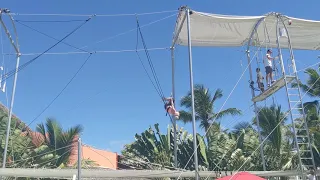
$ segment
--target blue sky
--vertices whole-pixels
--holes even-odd
[[[94,54],[82,70],[70,85],[48,110],[30,126],[34,128],[36,124],[42,122],[48,117],[56,118],[66,128],[80,123],[84,128],[84,132],[82,136],[84,143],[100,148],[120,152],[121,146],[134,140],[135,133],[139,133],[158,122],[163,132],[170,122],[164,111],[162,102],[151,84],[134,52],[112,53]],[[1,6],[8,8],[14,13],[43,14],[57,13],[66,14],[125,14],[177,10],[180,5],[187,5],[197,11],[220,14],[241,15],[260,15],[273,11],[300,18],[319,20],[318,1],[310,0],[306,3],[298,0],[284,1],[234,1],[230,0],[218,1],[151,1],[100,1],[96,0],[90,1],[79,0],[66,2],[61,0],[53,1],[45,1],[35,0],[31,2],[14,0],[2,2]],[[15,114],[27,123],[31,122],[61,90],[88,56],[87,54],[71,54],[67,55],[44,55],[19,73],[14,109]],[[224,97],[214,106],[217,112],[231,91],[246,66],[246,58],[241,48],[198,48],[193,48],[194,76],[194,82],[203,84],[213,90],[220,88],[224,90]],[[120,17],[95,17],[65,41],[77,47],[88,46],[86,50],[114,50],[135,49],[136,43],[136,30],[100,43],[94,43],[132,29],[136,27],[135,16],[122,16]],[[141,29],[143,33],[148,48],[170,47],[176,16],[172,17]],[[37,53],[42,52],[57,42],[20,25],[16,24],[22,53]],[[171,92],[171,68],[170,51],[166,50],[149,51],[164,93],[169,96]],[[187,48],[178,46],[176,50],[176,95],[179,99],[189,91],[188,60]],[[247,71],[223,109],[234,106],[244,111],[252,104],[250,90],[248,86],[249,75]],[[73,30],[81,22],[59,23],[39,23],[23,22],[28,25],[54,37],[60,39]],[[295,51],[298,70],[319,61],[317,57],[318,53],[309,51]],[[231,128],[238,122],[250,120],[254,116],[251,108],[240,118],[227,117],[221,120],[224,127]],[[14,16],[18,20],[79,20],[87,17],[31,16]],[[174,14],[174,12],[167,13],[139,16],[140,25],[144,25]],[[63,44],[59,45],[49,52],[68,52],[76,50]],[[286,101],[283,90],[276,94],[276,100],[287,110]],[[9,70],[13,69],[15,65],[14,57],[5,56],[5,67]],[[8,41],[4,36],[4,52],[8,53],[13,51]],[[9,97],[11,95],[12,83],[13,78],[7,81]],[[21,63],[26,62],[35,56],[21,56]],[[2,103],[6,105],[6,96],[2,93],[0,99]],[[179,124],[191,132],[191,124]],[[141,52],[141,56],[147,66],[145,54]],[[301,79],[305,79],[305,75],[300,73]],[[272,103],[270,98],[266,104]]]

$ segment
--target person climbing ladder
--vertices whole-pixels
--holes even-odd
[[[180,113],[177,111],[176,110],[174,106],[174,99],[172,97],[166,98],[164,96],[163,100],[168,101],[167,104],[166,102],[164,107],[167,113],[168,113],[175,116],[176,119],[179,119]]]

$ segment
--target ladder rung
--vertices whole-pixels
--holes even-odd
[[[298,135],[297,138],[299,137],[302,138],[300,137],[304,138],[308,138],[308,136],[304,136]]]
[[[301,114],[291,114],[294,116],[304,116]]]
[[[297,122],[301,123],[300,122],[300,121],[297,120],[302,120],[300,119],[304,117],[301,115],[291,115],[294,117],[294,121]]]
[[[296,143],[299,145],[308,145],[310,143]]]
[[[307,129],[302,129],[296,128],[296,130],[301,131],[307,131]]]
[[[294,109],[303,109],[301,108],[291,108]]]
[[[301,160],[302,159],[308,160],[306,159],[312,160],[312,158],[302,158],[301,156]]]
[[[299,94],[287,94],[290,96],[299,96]]]
[[[307,141],[302,141],[298,142],[298,145],[309,145],[309,142]]]
[[[290,103],[295,103],[302,102],[300,100],[298,101],[290,101]]]
[[[293,89],[298,90],[298,88],[286,88],[290,90],[292,89],[293,91]]]
[[[310,150],[298,150],[301,152],[313,152]]]

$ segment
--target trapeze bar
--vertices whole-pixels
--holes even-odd
[[[264,100],[276,92],[280,89],[286,85],[284,77],[282,77],[275,82],[267,89],[259,95],[253,98],[252,101],[255,102],[263,101]],[[292,82],[295,78],[295,76],[285,76],[288,83]]]

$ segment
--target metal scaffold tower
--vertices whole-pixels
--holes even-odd
[[[284,87],[286,91],[286,95],[288,102],[289,109],[287,113],[289,114],[292,124],[292,129],[294,136],[294,140],[295,150],[297,154],[299,163],[298,171],[300,172],[299,178],[306,179],[307,170],[312,169],[316,169],[315,163],[312,151],[312,146],[308,126],[306,120],[306,115],[304,109],[301,92],[299,84],[299,80],[294,57],[293,51],[289,34],[290,34],[285,23],[284,19],[285,17],[278,13],[271,13],[267,16],[275,16],[276,20],[276,41],[281,69],[281,75],[279,79],[275,81],[272,85],[259,95],[257,96],[252,92],[253,101],[255,105],[255,110],[258,123],[259,121],[258,116],[258,112],[256,104],[257,102],[262,101],[266,99],[270,96],[274,94],[279,90]],[[284,64],[280,38],[286,38],[290,56],[290,60],[286,68]],[[265,168],[265,164],[263,152],[263,148],[261,148],[262,159],[264,168]],[[250,77],[252,82],[252,70],[250,70]],[[257,23],[256,29],[259,24],[262,20]],[[248,50],[249,50],[250,42],[248,45]],[[288,72],[284,70],[288,68]],[[292,86],[294,82],[295,86]],[[249,55],[249,51],[247,52]]]
[[[297,167],[294,167],[300,178],[306,179],[309,170],[316,170],[315,163],[312,151],[312,145],[303,104],[303,96],[298,83],[300,83],[293,53],[293,49],[306,50],[320,50],[319,38],[320,21],[308,20],[291,17],[272,12],[261,16],[243,16],[223,15],[200,12],[192,10],[186,11],[181,10],[178,16],[176,23],[173,44],[188,46],[190,53],[191,46],[204,47],[240,47],[247,46],[246,51],[248,62],[247,70],[249,70],[252,101],[254,104],[259,136],[260,145],[259,145],[262,162],[263,170],[268,171],[266,165],[263,145],[267,138],[272,132],[269,132],[268,136],[262,137],[259,126],[259,109],[257,105],[258,102],[264,101],[272,95],[273,103],[275,102],[275,94],[281,89],[285,90],[285,96],[288,102],[288,110],[275,128],[278,127],[285,117],[290,116],[294,137],[292,141],[292,149],[296,154],[298,158]],[[257,88],[254,88],[255,81],[253,73],[252,60],[255,59],[264,46],[267,54],[267,49],[274,48],[278,50],[278,56],[277,64],[265,65],[274,68],[277,77],[267,88],[258,90],[260,93],[256,95]],[[288,62],[284,63],[282,49],[289,50],[289,58]],[[259,72],[260,64],[255,71]],[[221,61],[221,59],[212,59],[215,61]],[[267,55],[261,57],[266,59]],[[189,32],[192,28],[192,33]]]

